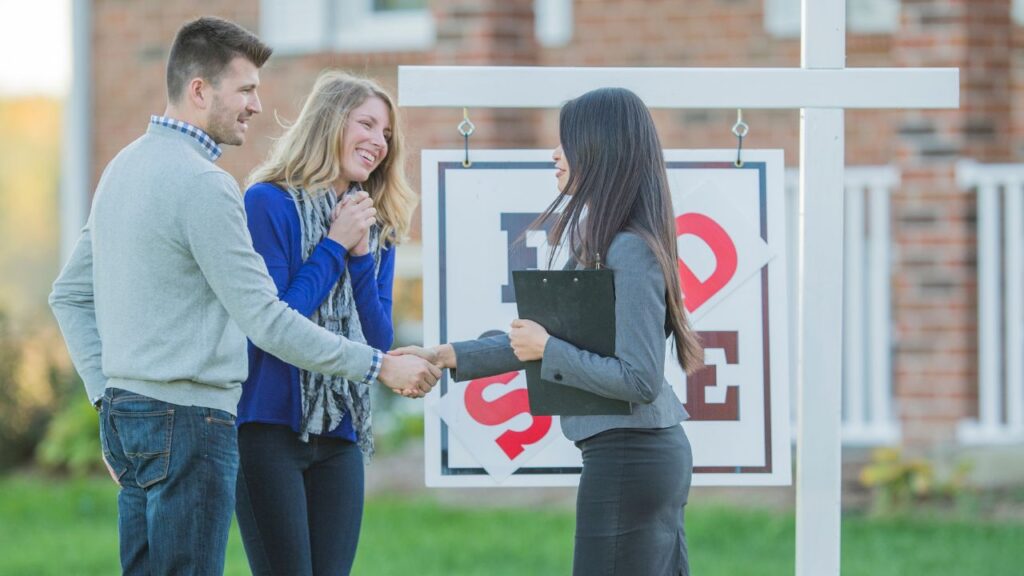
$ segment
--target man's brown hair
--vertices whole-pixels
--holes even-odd
[[[169,100],[174,103],[179,101],[187,82],[198,76],[216,85],[227,66],[235,57],[244,57],[258,68],[262,67],[273,51],[255,35],[237,24],[217,17],[202,17],[185,24],[178,32],[172,45],[167,66],[167,88]]]

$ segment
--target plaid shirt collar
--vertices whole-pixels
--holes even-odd
[[[163,116],[152,115],[150,119],[150,124],[167,127],[173,129],[196,139],[207,153],[213,163],[221,156],[222,150],[205,131],[191,124],[175,119]]]

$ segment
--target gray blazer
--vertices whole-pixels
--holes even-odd
[[[656,257],[641,237],[630,232],[619,232],[611,244],[605,262],[614,271],[616,324],[616,354],[612,357],[604,357],[581,349],[552,336],[545,347],[541,372],[545,380],[571,386],[603,396],[632,402],[632,414],[608,416],[564,416],[560,418],[563,433],[569,440],[578,441],[613,428],[667,428],[688,418],[687,412],[664,377],[666,345],[666,318],[665,283]],[[453,344],[458,367],[452,371],[453,380],[462,381],[523,369],[524,365],[514,356],[507,334]]]

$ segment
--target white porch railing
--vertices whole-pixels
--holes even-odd
[[[969,444],[998,444],[1024,441],[1024,164],[1008,165],[985,165],[964,161],[957,168],[957,178],[960,188],[977,190],[978,342],[978,417],[961,422],[958,432],[960,441]]]
[[[845,181],[844,320],[844,353],[842,431],[844,443],[854,445],[889,444],[899,440],[899,426],[893,409],[891,333],[891,280],[890,193],[899,183],[899,171],[893,166],[847,167]],[[796,351],[797,235],[799,209],[797,170],[791,169],[786,172],[787,227],[790,270],[790,349]],[[791,387],[792,414],[796,417],[796,385]],[[794,353],[790,373],[797,374]]]

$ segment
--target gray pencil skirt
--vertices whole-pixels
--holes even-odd
[[[684,511],[692,478],[692,454],[689,442],[681,426],[660,429],[615,429],[606,431],[576,443],[582,452],[583,466],[577,497],[577,520],[573,569],[573,576],[689,576],[689,568],[684,526]]]

